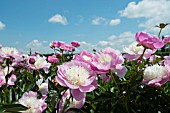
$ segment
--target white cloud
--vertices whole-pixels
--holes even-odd
[[[86,42],[82,41],[84,42],[80,42],[81,46],[79,47],[78,51],[85,50],[89,50],[87,51],[92,52],[93,49],[96,49],[98,51],[107,47],[111,47],[112,48],[120,51],[123,52],[123,48],[124,46],[128,46],[130,44],[135,41],[135,34],[134,34],[129,31],[130,32],[125,32],[121,34],[116,36],[117,35],[111,35],[111,36],[107,38],[107,40],[100,41],[95,44],[93,44]]]
[[[4,29],[6,25],[0,21],[0,30],[3,30]]]
[[[109,25],[114,26],[120,24],[121,20],[119,19],[112,19],[111,21],[110,19]]]
[[[49,43],[48,45],[47,41],[46,41],[33,40],[27,44],[26,47],[27,49],[31,49],[32,52],[39,52],[43,54],[44,53],[52,53],[53,52],[50,48]],[[26,51],[27,53],[30,51]]]
[[[105,18],[101,17],[97,17],[92,20],[92,24],[95,25],[105,24],[106,20]]]
[[[123,10],[119,12],[121,16],[123,16],[129,18],[145,18],[145,20],[144,22],[139,24],[139,27],[142,27],[146,30],[144,31],[158,33],[159,31],[159,29],[154,27],[154,26],[159,24],[160,23],[169,23],[170,21],[170,15],[169,11],[170,1],[168,0],[144,0],[137,3],[135,2],[130,2],[127,7]],[[169,31],[170,31],[170,26],[166,26],[168,27],[163,30],[165,34],[166,33]]]
[[[48,22],[55,23],[59,23],[63,25],[67,25],[68,23],[66,17],[63,16],[59,14],[57,14],[53,16],[48,20]]]

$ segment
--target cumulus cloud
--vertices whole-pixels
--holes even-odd
[[[55,23],[59,23],[63,25],[67,25],[68,23],[66,17],[59,14],[57,14],[53,16],[48,20],[48,22]]]
[[[139,27],[143,27],[145,30],[145,31],[157,33],[159,32],[159,29],[154,27],[152,27],[160,23],[169,23],[170,21],[170,15],[169,11],[170,1],[168,0],[142,0],[144,1],[136,2],[130,2],[125,9],[119,12],[121,16],[129,18],[145,18],[145,20],[144,22],[139,24]],[[168,26],[163,30],[165,34],[166,33],[169,31],[170,31],[170,26]]]
[[[111,21],[110,19],[109,25],[114,26],[120,24],[121,20],[119,19],[112,19]]]
[[[112,19],[112,20],[102,17],[95,17],[92,21],[92,25],[107,25],[114,26],[120,24],[121,20],[119,19]]]
[[[6,25],[0,21],[0,30],[4,29]]]
[[[89,43],[84,41],[79,43],[82,45],[79,47],[78,51],[85,50],[89,50],[87,51],[92,52],[93,49],[96,49],[98,51],[107,47],[111,47],[112,48],[120,51],[123,52],[123,47],[126,46],[127,46],[135,41],[135,34],[134,34],[129,31],[127,32],[125,32],[119,35],[112,35],[107,38],[107,40],[100,41],[95,44]]]
[[[97,17],[92,20],[92,24],[95,25],[105,24],[106,20],[106,18],[102,17]]]
[[[36,52],[45,53],[49,53],[53,52],[50,48],[48,43],[46,42],[48,41],[45,41],[33,40],[27,44],[26,47],[27,49],[31,49],[32,52]],[[27,52],[28,54],[28,51]]]

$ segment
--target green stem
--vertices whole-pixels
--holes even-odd
[[[120,91],[120,90],[116,81],[116,79],[115,79],[113,74],[111,72],[111,75],[117,88],[118,90],[119,93]]]
[[[162,31],[162,29],[161,27],[158,35],[159,38]]]
[[[125,97],[125,105],[127,113],[129,113],[128,107],[127,104],[127,97]]]

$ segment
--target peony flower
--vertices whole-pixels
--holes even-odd
[[[79,53],[81,54],[77,54],[74,56],[74,60],[82,61],[90,64],[90,62],[91,62],[94,55],[87,52],[87,50],[84,50]]]
[[[65,51],[70,52],[74,50],[74,47],[70,44],[64,44],[62,45],[61,45],[60,49],[64,50]]]
[[[144,48],[143,46],[138,46],[137,43],[132,43],[132,44],[128,46],[130,47],[125,47],[123,48],[124,50],[127,54],[124,54],[123,57],[126,58],[131,61],[134,60],[135,60],[139,59],[142,54],[143,54]],[[146,50],[143,57],[145,59],[149,58],[151,55],[152,54],[156,51],[154,50],[146,49]]]
[[[165,37],[163,41],[164,41],[164,44],[170,44],[170,37]]]
[[[47,103],[45,103],[45,99],[41,99],[43,98],[39,99],[37,97],[37,93],[32,91],[28,91],[30,92],[25,92],[19,100],[19,104],[23,104],[21,105],[28,107],[29,109],[25,111],[21,111],[24,113],[42,113],[47,107]]]
[[[168,81],[169,81],[169,79],[170,75],[168,71],[168,67],[157,65],[159,64],[154,64],[156,65],[146,67],[144,71],[143,78],[143,83],[150,86],[160,86],[164,84]]]
[[[56,63],[58,60],[59,59],[55,57],[57,56],[52,55],[54,56],[48,56],[48,62],[52,63]]]
[[[81,100],[85,92],[90,92],[97,88],[96,75],[96,73],[92,70],[90,65],[86,63],[79,61],[74,60],[70,62],[66,62],[60,66],[58,68],[56,79],[57,81],[61,86],[68,87],[72,90],[71,92],[73,96],[76,100]]]
[[[53,41],[50,43],[50,47],[53,48],[60,48],[63,44],[64,46],[65,42],[59,41]]]
[[[118,51],[111,48],[105,48],[107,49],[102,50],[94,55],[94,56],[91,63],[93,67],[98,74],[103,74],[107,73],[111,70],[115,72],[120,78],[124,77],[125,73],[126,73],[127,69],[123,66],[122,65],[124,61],[124,59],[121,53]]]
[[[22,56],[22,53],[20,52],[15,48],[6,47],[2,47],[0,50],[0,56],[4,58],[14,57],[12,58],[14,58],[18,56]]]
[[[44,69],[45,73],[48,73],[48,70],[51,65],[50,63],[47,63],[47,61],[46,61],[46,57],[43,56],[43,57],[40,57],[38,54],[37,56],[30,56],[29,60],[28,60],[29,67],[35,70]],[[30,62],[31,60],[32,62]],[[33,59],[35,59],[33,60]],[[35,60],[35,61],[34,61]]]
[[[153,36],[144,32],[139,32],[137,33],[136,34],[136,41],[141,45],[145,47],[153,50],[156,49],[162,48],[164,45],[163,41],[161,41],[163,40],[156,36]]]
[[[63,111],[64,106],[66,103],[64,102],[68,102],[67,100],[69,99],[69,103],[68,108],[67,107],[64,111],[65,113],[68,109],[72,108],[78,108],[78,109],[82,108],[85,102],[85,95],[81,100],[77,100],[74,98],[72,99],[71,97],[70,99],[71,93],[69,89],[65,92],[62,92],[62,97],[59,103],[59,113],[62,113]],[[57,104],[56,107],[57,109]]]
[[[80,43],[76,41],[72,41],[71,44],[71,45],[75,47],[79,47],[80,45]]]

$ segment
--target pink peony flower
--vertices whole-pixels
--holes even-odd
[[[74,60],[70,62],[66,62],[60,66],[58,68],[56,79],[57,81],[61,86],[68,87],[72,90],[71,92],[73,96],[76,100],[80,100],[83,96],[85,92],[90,92],[97,88],[96,73],[92,70],[90,65],[86,63],[79,61]]]
[[[59,48],[65,51],[70,52],[74,50],[74,47],[70,44],[64,44]]]
[[[134,60],[135,60],[139,59],[143,52],[144,51],[144,47],[142,46],[137,46],[137,43],[132,43],[132,44],[128,46],[130,47],[125,47],[123,48],[124,50],[127,54],[124,54],[123,57],[126,58],[131,61]],[[151,55],[152,54],[156,51],[154,50],[146,49],[146,50],[143,57],[145,59],[149,58]]]
[[[62,97],[59,103],[59,113],[62,113],[63,111],[63,107],[64,109],[65,101],[66,103],[68,98],[69,100],[69,104],[67,110],[66,108],[64,112],[66,112],[68,109],[73,108],[78,108],[78,109],[82,108],[85,102],[85,96],[81,99],[80,100],[76,100],[75,98],[72,99],[71,97],[70,99],[71,93],[69,89],[65,92],[62,92]],[[57,104],[56,107],[57,109]]]
[[[103,50],[102,50],[94,55],[94,56],[91,63],[93,67],[98,74],[103,74],[107,73],[111,70],[115,72],[120,78],[124,77],[124,74],[125,76],[127,70],[125,66],[122,66],[122,65],[124,61],[124,59],[121,53],[118,51],[111,48],[107,48]]]
[[[28,91],[30,92],[25,92],[19,100],[19,104],[23,104],[21,105],[28,107],[29,109],[25,111],[21,111],[24,113],[42,113],[47,107],[47,103],[45,103],[45,97],[43,100],[42,98],[40,99],[37,98],[37,93],[32,91]]]
[[[170,44],[170,37],[165,37],[163,41],[164,41],[164,44]]]
[[[65,44],[65,42],[59,41],[53,41],[50,43],[50,47],[53,48],[59,48]]]
[[[137,33],[136,34],[136,40],[137,42],[145,47],[153,50],[154,49],[158,49],[163,47],[164,45],[163,41],[158,37],[157,36],[153,36],[144,32],[139,32]]]
[[[47,64],[46,57],[42,56],[44,57],[40,57],[39,55],[35,56],[30,56],[29,61],[28,59],[28,64],[30,68],[35,70],[44,69],[45,73],[48,73],[48,70],[51,65],[52,64],[48,63]],[[35,59],[35,62],[33,63],[34,62],[30,63],[30,59],[34,59],[33,62]]]
[[[57,56],[52,55],[54,56],[48,56],[48,62],[52,63],[56,63],[58,60],[59,59],[55,57]]]
[[[143,83],[150,86],[160,86],[164,84],[168,81],[170,80],[170,74],[169,72],[170,66],[161,66],[157,64],[154,64],[156,65],[146,67],[144,71],[143,78]]]
[[[75,47],[79,47],[80,45],[80,43],[76,41],[72,41],[71,44],[71,45]]]
[[[77,54],[74,56],[74,60],[82,61],[90,64],[94,55],[87,52],[87,50],[84,50],[79,53],[81,54]]]

